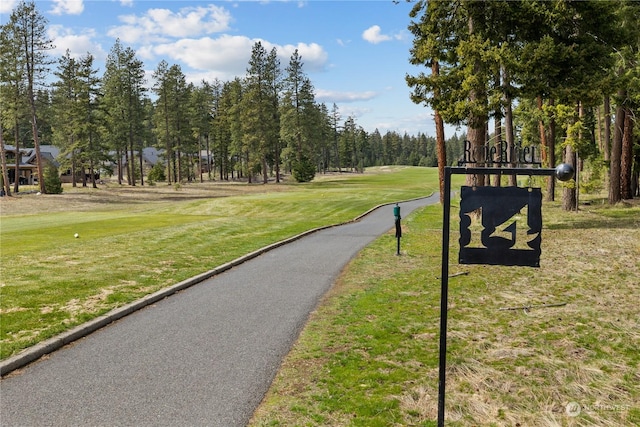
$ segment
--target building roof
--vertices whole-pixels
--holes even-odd
[[[20,148],[20,159],[19,168],[33,168],[37,167],[35,148]],[[58,148],[52,145],[40,145],[40,152],[43,159],[48,161],[57,166],[59,165],[58,161],[56,160],[60,152]],[[11,152],[15,154],[16,150],[16,147],[11,145],[5,145],[5,152]],[[13,165],[15,168],[15,163]]]

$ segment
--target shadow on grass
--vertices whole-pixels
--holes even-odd
[[[627,223],[620,223],[608,218],[597,218],[599,219],[580,220],[562,224],[549,224],[545,226],[546,229],[551,230],[576,229],[624,229],[637,230],[640,226],[640,221],[631,221]]]
[[[640,208],[629,206],[617,206],[613,207],[586,207],[577,212],[574,218],[566,218],[560,223],[547,224],[546,228],[551,230],[570,229],[629,229],[636,230],[640,228]]]

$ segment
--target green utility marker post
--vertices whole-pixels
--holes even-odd
[[[400,208],[397,202],[394,208],[395,223],[396,233],[395,235],[397,239],[397,253],[396,255],[400,256],[400,241],[402,234],[401,223]]]

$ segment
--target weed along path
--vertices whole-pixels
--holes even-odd
[[[345,266],[362,248],[394,226],[393,205],[388,205],[375,210],[358,221],[322,230],[271,250],[240,265],[133,313],[3,378],[1,382],[0,421],[1,426],[98,426],[245,426],[268,389],[283,357],[287,354],[311,312]],[[438,195],[399,204],[403,218],[415,209],[438,201]]]

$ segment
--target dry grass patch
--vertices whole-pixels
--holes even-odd
[[[291,186],[284,184],[270,184],[266,187],[260,184],[254,184],[250,185],[245,182],[229,182],[211,181],[168,185],[162,182],[152,186],[139,186],[118,185],[117,182],[107,181],[106,185],[101,183],[96,189],[89,187],[73,187],[69,184],[63,184],[63,193],[56,195],[38,194],[27,187],[23,189],[21,193],[14,194],[10,197],[0,197],[0,214],[5,215],[23,215],[50,212],[86,212],[98,210],[114,210],[121,209],[126,206],[131,209],[138,207],[148,209],[150,203],[158,205],[173,202],[235,196],[268,192],[277,192],[290,190]]]

